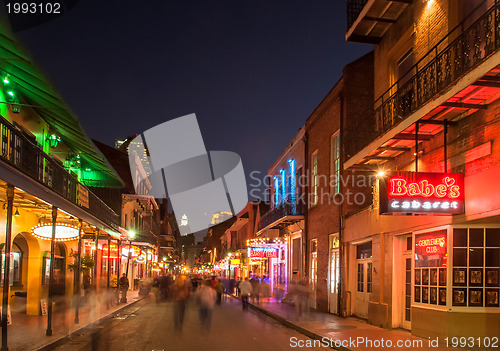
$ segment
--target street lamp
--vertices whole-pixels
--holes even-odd
[[[136,235],[134,231],[131,230],[127,232],[127,237],[129,244],[129,249],[128,251],[127,262],[126,277],[128,278],[129,267],[129,263],[131,258],[132,252],[131,254],[132,244],[131,246],[132,241],[135,236]]]

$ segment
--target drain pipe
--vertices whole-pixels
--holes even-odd
[[[344,286],[343,282],[345,278],[344,252],[343,229],[344,222],[343,219],[343,201],[341,201],[338,208],[339,214],[338,233],[339,231],[339,252],[340,274],[340,278],[338,284],[337,312],[339,316],[344,316],[346,315],[343,309],[346,305],[342,303],[345,298],[343,291]],[[340,121],[339,132],[340,160],[339,179],[340,177],[339,192],[340,194],[344,195],[344,185],[343,187],[344,171],[344,97],[341,93],[339,97],[340,107]]]

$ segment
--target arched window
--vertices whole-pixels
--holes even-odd
[[[23,252],[16,243],[13,243],[11,249],[10,273],[9,278],[9,286],[16,285],[22,285],[22,258]],[[2,259],[1,260],[1,264],[0,268],[1,272],[0,285],[3,286],[4,277],[5,255],[5,251],[6,250],[2,249],[1,254]]]

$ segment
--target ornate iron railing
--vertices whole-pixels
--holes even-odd
[[[368,0],[348,0],[347,3],[347,31],[351,27],[356,20],[363,9]]]
[[[0,148],[0,158],[31,178],[60,195],[72,203],[78,205],[78,187],[79,183],[76,177],[68,172],[59,162],[45,153],[28,135],[17,128],[4,118],[0,116],[0,131],[1,135]],[[88,194],[89,200],[89,207],[79,206],[92,215],[98,218],[113,228],[118,228],[119,222],[119,216],[100,199],[93,193],[89,190]]]
[[[346,137],[349,142],[345,145],[347,158],[354,156],[371,142],[391,129],[421,108],[432,99],[447,89],[499,49],[500,45],[500,4],[497,0],[494,5],[481,15],[468,27],[464,28],[465,21],[470,21],[480,8],[478,8],[443,38],[414,65],[410,72],[404,75],[404,79],[411,74],[411,78],[401,85],[401,79],[393,85],[375,101],[373,108],[368,114],[375,113],[375,125],[368,132],[365,125],[362,130],[350,128],[346,128]]]
[[[280,206],[271,209],[262,216],[258,224],[258,231],[263,229],[272,223],[278,220],[287,216],[300,216],[304,214],[304,206],[302,201],[296,201],[295,203],[291,201],[287,201]]]

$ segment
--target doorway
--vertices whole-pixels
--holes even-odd
[[[400,267],[404,267],[401,270],[401,289],[399,290],[401,295],[401,301],[402,301],[400,310],[401,316],[402,326],[404,329],[411,330],[411,312],[412,290],[412,282],[411,278],[412,268],[412,237],[411,235],[404,238],[405,243],[405,249],[402,254],[400,263]]]
[[[339,292],[338,288],[340,279],[339,252],[339,248],[332,248],[330,251],[330,270],[329,293],[329,312],[331,313],[338,314],[338,304]]]
[[[372,273],[373,269],[372,258],[372,242],[370,241],[356,246],[356,258],[357,280],[354,307],[354,315],[361,318],[368,319],[368,306],[370,297],[372,290]]]
[[[310,291],[311,289],[310,307],[311,307],[315,309],[316,307],[316,298],[317,276],[317,239],[312,239],[310,247],[311,247],[310,254]]]

